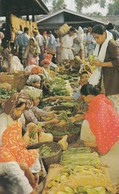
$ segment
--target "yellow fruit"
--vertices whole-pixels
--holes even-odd
[[[63,150],[67,150],[68,146],[67,137],[67,135],[63,136],[63,138],[58,142],[61,146],[62,145]]]
[[[59,191],[55,194],[67,194],[67,193],[63,191]]]

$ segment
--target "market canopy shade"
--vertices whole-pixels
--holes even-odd
[[[0,17],[3,16],[7,16],[9,14],[13,14],[17,16],[29,15],[33,15],[46,14],[49,12],[48,8],[46,7],[42,0],[0,0]]]

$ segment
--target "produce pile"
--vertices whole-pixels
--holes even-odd
[[[116,190],[115,186],[111,183],[111,181],[109,177],[107,168],[105,167],[100,166],[100,160],[98,154],[94,152],[92,152],[90,148],[86,148],[80,147],[82,148],[71,148],[67,151],[64,152],[62,157],[61,164],[62,165],[51,165],[49,169],[48,176],[43,194],[116,194]]]
[[[55,154],[57,152],[53,152],[53,149],[52,151],[51,147],[48,146],[44,144],[40,146],[39,149],[39,154],[41,158],[45,158],[50,157],[50,156]]]
[[[98,154],[95,152],[91,153],[91,152],[90,148],[81,147],[79,148],[71,148],[67,150],[64,152],[63,153],[61,162],[65,168],[70,169],[68,170],[73,170],[75,166],[86,165],[95,166],[99,166],[100,164],[100,160]],[[70,155],[70,159],[69,161],[69,157]]]
[[[5,89],[0,89],[0,99],[9,99],[13,94],[17,92],[15,89],[13,89],[9,91]]]
[[[106,169],[103,167],[97,168],[90,166],[79,166],[79,168],[73,168],[75,169],[71,172],[65,170],[64,168],[56,174],[55,173],[54,179],[52,176],[52,180],[47,181],[47,185],[44,190],[43,194],[112,194],[116,193],[115,187],[112,185],[107,173]]]
[[[48,124],[46,130],[47,132],[52,133],[53,136],[59,136],[68,135],[75,134],[79,134],[80,132],[81,125],[80,124],[78,125],[74,123],[72,123],[67,115],[68,114],[64,111],[62,112],[58,115],[58,117],[59,123],[55,124],[56,123],[52,124]]]
[[[59,77],[56,77],[53,81],[53,82],[50,87],[51,94],[54,96],[56,95],[63,96],[68,96],[72,95],[73,92],[71,87],[69,83],[70,82]]]

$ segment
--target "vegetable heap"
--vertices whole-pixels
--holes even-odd
[[[3,99],[9,99],[13,94],[17,92],[15,89],[13,89],[9,91],[5,89],[0,89],[0,98]]]
[[[56,77],[53,82],[51,86],[50,87],[51,92],[53,96],[57,95],[62,96],[69,96],[71,92],[71,88],[68,82],[60,78]]]
[[[51,150],[51,147],[45,145],[41,145],[39,149],[39,153],[41,158],[45,158],[50,157],[50,156],[55,154],[55,152],[53,152],[52,148]]]
[[[51,124],[47,125],[47,127],[46,131],[51,133],[55,136],[61,136],[65,135],[78,134],[80,133],[80,125],[78,125],[78,126],[71,122],[68,117],[66,112],[64,111],[58,115],[58,117],[59,123],[57,124],[53,123],[55,124]]]
[[[100,160],[98,154],[94,152],[92,152],[90,148],[82,147],[78,148],[71,148],[68,150],[64,152],[63,156],[61,161],[62,165],[52,165],[49,170],[49,175],[51,170],[51,174],[52,175],[47,178],[47,183],[45,188],[43,194],[116,194],[116,190],[115,186],[111,183],[111,181],[109,177],[107,168],[105,167],[100,166]]]

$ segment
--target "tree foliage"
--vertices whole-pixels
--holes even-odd
[[[114,0],[113,4],[109,4],[108,7],[108,15],[119,15],[119,0]]]
[[[86,8],[96,3],[98,3],[101,7],[105,7],[106,1],[107,0],[82,0],[84,1],[80,0],[75,0],[76,8],[77,11],[80,12],[81,12],[82,8],[85,7]]]
[[[65,2],[65,0],[44,0],[44,3],[48,4],[49,2],[51,4],[52,10],[58,10],[64,7],[66,7]]]
[[[52,4],[53,6],[53,10],[58,10],[64,7],[65,5],[65,4],[64,0],[53,0]]]

